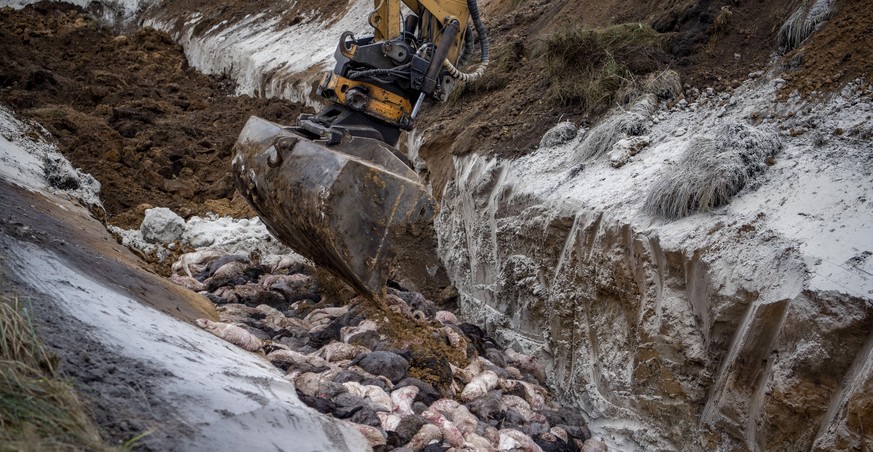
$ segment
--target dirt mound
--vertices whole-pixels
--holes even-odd
[[[109,222],[127,228],[138,227],[143,210],[136,207],[144,203],[169,207],[186,216],[212,211],[223,214],[252,214],[245,203],[236,198],[229,165],[232,146],[240,129],[250,115],[258,115],[277,122],[291,122],[301,111],[301,106],[285,101],[232,96],[234,86],[229,81],[203,75],[188,66],[182,49],[165,34],[145,28],[128,35],[115,35],[90,18],[79,8],[59,3],[43,2],[18,11],[8,8],[0,9],[0,39],[4,44],[4,52],[0,56],[0,99],[19,113],[37,120],[56,137],[61,151],[76,166],[93,175],[102,185],[102,196]]]
[[[869,77],[873,72],[873,42],[870,38],[873,33],[873,0],[854,1],[844,0],[838,3],[832,18],[799,49],[787,55],[786,60],[794,70],[790,70],[784,77],[787,82],[780,93],[784,96],[796,90],[805,95],[815,91],[828,93],[838,90],[858,77]],[[873,81],[867,78],[867,83]]]
[[[492,61],[485,79],[464,88],[462,94],[445,105],[433,107],[421,117],[419,129],[429,128],[419,153],[428,163],[435,194],[439,195],[452,173],[451,156],[469,152],[490,153],[508,157],[523,155],[534,149],[545,131],[563,119],[584,125],[598,121],[610,106],[620,103],[627,91],[650,75],[668,69],[679,71],[683,84],[699,88],[711,87],[718,89],[738,86],[749,74],[764,67],[777,47],[778,29],[800,2],[793,0],[771,0],[759,2],[739,2],[727,0],[674,0],[667,2],[645,2],[618,0],[583,4],[567,0],[500,0],[489,3],[484,17],[492,46]],[[592,40],[567,40],[565,36],[586,36],[591,34],[610,37],[600,48],[586,49]],[[565,55],[574,59],[567,64],[556,64],[552,55]],[[567,96],[567,87],[598,92]],[[633,36],[643,29],[654,31],[641,40]],[[555,45],[571,46],[563,49],[547,48]],[[593,75],[599,83],[586,83]]]

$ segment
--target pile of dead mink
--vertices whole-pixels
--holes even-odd
[[[353,423],[375,450],[473,451],[590,451],[607,450],[601,441],[593,439],[579,410],[560,406],[543,386],[545,374],[535,358],[509,349],[502,349],[477,326],[459,322],[453,313],[441,310],[419,293],[390,287],[385,306],[330,287],[325,277],[297,256],[268,256],[254,260],[209,249],[183,255],[174,265],[172,280],[209,298],[216,306],[221,322],[199,319],[197,325],[248,351],[264,353],[267,360],[286,373],[286,378],[294,383],[300,400],[320,412]]]

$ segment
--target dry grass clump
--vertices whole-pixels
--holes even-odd
[[[0,296],[0,450],[6,451],[43,450],[61,451],[74,450],[111,450],[102,440],[96,426],[87,415],[83,406],[69,384],[58,379],[56,373],[57,360],[40,342],[31,323],[23,314],[22,306],[17,298]]]
[[[713,132],[714,138],[696,138],[682,155],[677,165],[670,168],[655,182],[645,202],[645,210],[652,214],[672,219],[685,217],[695,212],[709,210],[726,204],[749,183],[752,177],[765,171],[768,162],[782,146],[775,133],[765,132],[748,125],[737,123],[727,123]]]
[[[662,99],[672,99],[680,97],[683,91],[680,75],[674,70],[670,69],[651,73],[639,83],[639,90],[645,93],[653,94]]]
[[[576,150],[576,161],[580,162],[600,157],[610,150],[617,142],[623,138],[643,135],[648,129],[649,120],[657,105],[657,98],[651,94],[641,96],[629,109],[621,109],[605,119],[591,130]]]
[[[779,47],[783,52],[787,52],[798,47],[810,36],[831,16],[834,5],[834,0],[815,0],[811,2],[804,0],[801,5],[780,28],[778,36]]]
[[[639,23],[629,23],[594,29],[575,27],[561,29],[547,36],[535,50],[534,55],[543,61],[553,95],[564,104],[581,106],[589,111],[611,105],[619,92],[635,85],[635,74],[628,66],[626,58],[645,58],[661,48],[664,42],[663,36],[647,25]]]

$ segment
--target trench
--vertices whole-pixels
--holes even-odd
[[[672,238],[664,245],[656,229],[622,218],[613,218],[604,207],[584,207],[577,211],[530,190],[512,177],[513,166],[475,156],[453,157],[455,179],[440,193],[441,213],[435,224],[441,257],[453,285],[458,288],[460,314],[482,327],[502,345],[538,356],[546,365],[548,383],[564,402],[583,408],[592,431],[605,437],[610,445],[621,449],[678,449],[689,446],[687,431],[695,432],[694,447],[723,447],[766,450],[786,442],[800,448],[826,448],[842,435],[861,438],[864,433],[846,433],[848,403],[863,397],[858,390],[871,376],[858,370],[867,360],[871,321],[869,303],[863,296],[806,288],[807,269],[791,241],[772,233],[741,238],[747,242],[740,251],[710,252],[711,243],[684,246]],[[421,171],[428,164],[419,157],[422,135],[410,134],[405,150]],[[810,351],[834,359],[811,366],[804,354]],[[738,285],[734,280],[738,273],[758,275]],[[719,233],[742,236],[744,224]],[[795,409],[798,398],[816,400]]]
[[[519,169],[526,164],[468,154],[450,157],[454,176],[439,194],[442,209],[435,223],[438,254],[457,293],[461,318],[479,326],[499,344],[537,357],[545,368],[546,384],[564,405],[581,408],[590,431],[616,449],[705,450],[716,448],[767,450],[775,448],[818,449],[858,447],[867,439],[862,419],[869,417],[873,320],[868,295],[811,285],[809,258],[787,234],[745,212],[730,212],[737,221],[708,218],[698,223],[662,224],[635,215],[627,205],[639,202],[638,195],[628,195],[619,202],[578,195],[577,182],[567,182],[568,168],[532,175]],[[201,34],[194,33],[197,17],[170,18],[157,12],[142,23],[168,32],[183,48],[190,64],[206,73],[221,74],[237,82],[237,94],[284,98],[313,107],[310,77],[331,55],[306,53],[277,56],[275,48],[289,48],[288,37],[275,37],[275,23],[252,17],[230,26],[219,25]],[[419,157],[422,135],[409,135],[407,153],[420,171],[429,163]],[[318,35],[333,36],[332,30],[351,27],[340,19]],[[354,17],[366,2],[353,2],[348,17]],[[573,185],[573,194],[558,196],[564,184]],[[312,47],[333,48],[333,43],[317,42]],[[315,27],[301,29],[314,35]]]
[[[106,186],[106,208],[99,199],[80,197],[79,189],[89,180],[87,195],[96,195],[101,185],[71,166],[63,184],[46,185],[42,173],[52,173],[39,160],[65,161],[48,141],[48,129],[59,133],[59,149],[69,152],[86,134],[91,148],[106,143],[93,135],[81,133],[83,125],[102,127],[100,116],[110,111],[109,126],[120,113],[140,122],[120,137],[133,140],[184,124],[186,135],[203,137],[202,124],[187,122],[188,99],[171,95],[169,104],[155,105],[156,98],[185,91],[186,86],[165,91],[153,86],[132,95],[149,106],[114,103],[112,89],[82,111],[61,92],[78,99],[80,76],[73,80],[62,65],[52,61],[42,73],[48,85],[64,85],[65,90],[43,87],[46,99],[34,95],[32,88],[15,89],[6,97],[37,121],[22,121],[4,109],[4,161],[35,163],[20,181],[31,191],[0,184],[5,202],[3,262],[35,262],[35,266],[9,264],[3,269],[32,303],[41,303],[40,325],[58,325],[71,315],[70,328],[83,324],[90,332],[79,341],[51,333],[44,338],[66,364],[65,375],[79,385],[98,415],[102,435],[119,444],[147,431],[136,447],[147,450],[241,447],[245,444],[282,450],[365,450],[361,435],[377,450],[389,450],[407,443],[417,431],[385,435],[401,415],[430,424],[473,422],[474,429],[459,439],[449,429],[432,439],[489,450],[497,446],[535,448],[534,439],[576,450],[592,438],[583,418],[558,402],[541,386],[541,369],[524,355],[510,357],[475,325],[459,322],[403,281],[393,281],[387,306],[373,306],[283,247],[259,244],[249,251],[244,244],[218,252],[189,253],[198,242],[213,246],[220,237],[187,236],[187,249],[174,242],[145,244],[147,227],[125,230],[117,226],[136,225],[138,215],[156,211],[147,206],[130,209],[131,203],[109,204],[119,187]],[[191,76],[211,90],[214,82],[188,72],[163,35],[117,24],[124,35],[107,35],[75,8],[44,3],[24,11],[18,34],[28,34],[38,27],[48,48],[57,33],[61,40],[80,38],[80,52],[88,53],[85,40],[105,50],[125,49],[121,55],[173,64],[178,72],[160,83]],[[137,166],[120,157],[93,156],[88,163],[101,181],[112,171],[127,185],[137,182],[122,173]],[[126,391],[139,398],[129,379],[153,377],[137,407],[157,405],[160,409],[128,421],[129,411],[119,411]],[[498,407],[466,408],[455,401],[477,391],[482,384]],[[403,361],[402,378],[386,378],[380,365],[363,363],[372,356]],[[192,196],[168,190],[168,185],[183,186],[184,173],[168,177],[162,169],[156,172],[175,201]],[[262,100],[227,96],[224,113],[236,113]],[[43,130],[38,123],[41,102],[52,104],[52,122]],[[191,327],[191,321],[234,344],[263,356],[248,354]],[[212,220],[198,217],[189,213],[185,231]],[[236,218],[231,236],[258,221]],[[154,143],[140,150],[125,146],[118,154],[145,153],[155,148]],[[403,404],[412,387],[418,394],[415,408]],[[126,89],[143,81],[109,77]],[[160,148],[186,147],[191,144],[163,139]],[[135,201],[163,203],[148,193],[137,193]],[[410,259],[432,277],[434,273],[419,256]],[[390,405],[383,420],[370,402]],[[101,365],[87,373],[90,352]],[[88,386],[97,377],[106,391],[95,391]],[[359,334],[340,335],[341,328],[360,328]],[[351,405],[337,406],[339,397],[352,398]],[[407,254],[422,254],[420,240]],[[168,124],[164,116],[172,110],[179,115]],[[202,110],[221,110],[223,106],[209,103]],[[170,283],[154,274],[172,272]],[[197,414],[197,405],[210,412],[206,415]],[[223,335],[231,325],[236,336]],[[496,363],[484,360],[486,349]],[[39,274],[54,272],[46,282]],[[3,11],[5,20],[18,13]],[[304,322],[308,329],[291,331]],[[365,327],[379,320],[379,329]],[[436,411],[439,403],[452,409]],[[173,421],[179,428],[163,427]]]

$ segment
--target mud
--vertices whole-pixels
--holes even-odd
[[[212,211],[221,214],[252,215],[246,204],[235,193],[229,166],[230,150],[244,122],[253,114],[282,123],[293,122],[303,108],[287,101],[233,96],[233,82],[203,75],[188,66],[181,48],[165,34],[144,28],[126,35],[116,35],[76,7],[60,3],[43,2],[20,10],[0,9],[0,40],[5,44],[0,59],[0,99],[21,115],[35,119],[52,133],[63,153],[74,165],[93,175],[103,185],[101,194],[110,223],[127,228],[136,227],[142,219],[143,203],[170,207],[187,217]]]
[[[22,11],[0,10],[0,35],[6,48],[0,58],[0,100],[45,125],[74,164],[101,180],[109,223],[137,228],[146,204],[170,207],[184,216],[212,211],[222,214],[252,215],[235,193],[229,174],[230,148],[247,117],[252,113],[279,122],[291,122],[301,108],[288,102],[231,96],[235,88],[226,80],[203,76],[189,68],[180,49],[166,35],[146,29],[118,37],[73,7],[41,3]],[[650,24],[669,39],[659,52],[619,55],[640,76],[669,67],[679,70],[687,87],[731,87],[765,64],[775,45],[776,31],[796,2],[777,0],[767,2],[675,1],[658,4],[615,0],[596,5],[583,16],[576,1],[505,1],[494,6],[487,20],[498,57],[490,82],[467,91],[463,99],[431,110],[421,122],[428,127],[420,153],[428,162],[435,194],[452,175],[452,156],[472,152],[516,156],[533,150],[543,132],[563,118],[584,125],[596,122],[602,112],[567,108],[544,98],[549,84],[531,55],[534,44],[551,27],[580,23],[593,27],[639,20]],[[167,304],[181,295],[163,286],[157,292],[136,282],[141,273],[122,272],[89,249],[109,250],[117,245],[95,228],[75,230],[48,217],[61,218],[60,208],[42,208],[30,213],[28,193],[8,191],[10,197],[0,199],[4,216],[1,230],[17,239],[50,243],[69,259],[95,263],[95,277],[117,284],[181,318],[192,319],[200,312],[211,313],[211,306]],[[794,56],[803,55],[803,64],[787,77],[789,86],[805,92],[834,89],[869,71],[869,42],[846,41],[845,37],[869,35],[869,0],[857,4],[841,3],[835,19]],[[113,398],[116,391],[142,390],[144,403],[131,405],[133,412],[152,410],[154,388],[115,374],[118,368],[135,369],[151,381],[166,376],[133,362],[116,360],[82,340],[65,355],[70,377],[95,384],[82,390],[96,397],[95,406],[106,436],[119,440],[149,425],[149,416],[127,426],[104,413],[119,403]],[[393,346],[425,354],[413,360],[411,374],[438,386],[446,377],[430,371],[436,358],[462,363],[449,346],[435,347],[422,339],[428,331],[406,325],[386,312],[389,321],[380,332],[397,340]],[[239,2],[219,5],[193,1],[180,4],[189,10],[203,9],[215,26],[225,19],[263,11],[254,4]],[[305,7],[317,6],[308,0],[285,17],[290,25]],[[105,376],[94,376],[92,362]],[[132,254],[114,249],[134,263]],[[41,326],[50,330],[54,325],[47,319]],[[185,435],[183,426],[174,434]]]
[[[11,185],[5,181],[0,181],[0,234],[53,249],[64,259],[88,270],[90,277],[133,297],[139,297],[149,306],[180,319],[191,321],[201,317],[215,318],[214,310],[207,300],[180,288],[163,279],[154,284],[148,281],[155,276],[151,267],[121,245],[97,222],[76,221],[70,217],[67,207],[46,201],[42,195]],[[103,256],[112,256],[108,260]]]
[[[35,318],[40,336],[58,355],[61,369],[84,397],[106,440],[120,446],[139,436],[136,450],[210,450],[244,448],[287,450],[362,450],[353,431],[310,412],[293,396],[293,386],[254,355],[232,351],[224,343],[176,319],[215,318],[215,312],[208,300],[139,267],[145,265],[113,240],[102,224],[88,217],[88,212],[64,197],[30,192],[0,181],[0,282],[22,298]],[[250,425],[259,425],[256,434]]]
[[[127,358],[90,337],[90,328],[59,309],[51,298],[31,289],[26,281],[16,281],[0,267],[0,278],[24,301],[36,325],[39,336],[59,358],[61,372],[85,398],[104,439],[111,444],[122,444],[147,431],[155,431],[139,442],[138,450],[164,450],[176,440],[191,433],[185,422],[176,418],[170,404],[160,396],[158,389],[162,380],[173,375],[145,362]],[[91,276],[111,287],[122,287],[132,296],[141,296],[157,309],[180,318],[215,317],[214,309],[204,300],[152,275],[151,285],[142,264],[126,249],[115,243],[99,223],[88,221],[72,224],[65,208],[48,201],[41,195],[12,186],[3,180],[0,184],[0,212],[0,263],[8,257],[5,251],[10,240],[22,240],[56,251],[60,256],[76,265],[89,268]]]

